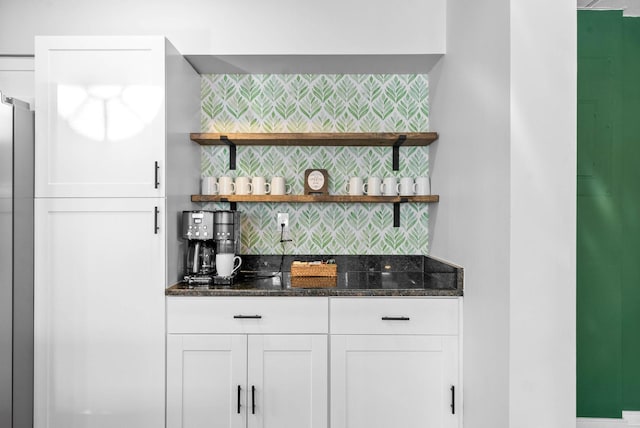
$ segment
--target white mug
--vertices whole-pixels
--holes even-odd
[[[211,176],[207,176],[202,178],[201,183],[201,194],[206,195],[216,195],[218,192],[218,184],[215,177]]]
[[[429,195],[431,194],[430,183],[430,177],[426,176],[421,176],[423,177],[417,177],[415,180],[415,191],[416,195]]]
[[[285,184],[285,178],[281,176],[273,176],[272,179],[270,188],[271,192],[271,195],[283,195],[291,193],[291,187]]]
[[[271,190],[271,184],[267,183],[264,177],[259,176],[257,177],[253,177],[252,182],[252,193],[255,195],[262,195],[269,194]]]
[[[216,267],[217,275],[224,277],[229,277],[233,275],[241,267],[242,261],[240,256],[236,256],[232,253],[223,253],[219,254],[216,254]]]
[[[249,177],[242,176],[236,178],[235,183],[235,193],[238,195],[248,195],[252,193],[252,183]]]
[[[414,182],[413,178],[409,177],[404,177],[399,180],[401,181],[399,182],[397,186],[398,192],[401,196],[410,196],[414,195]]]
[[[222,195],[231,195],[235,193],[236,188],[232,178],[228,176],[223,176],[218,179],[219,190],[219,194]]]
[[[368,182],[363,185],[363,193],[370,196],[381,196],[381,186],[382,182],[380,177],[373,176],[368,178]]]
[[[381,186],[381,192],[382,192],[384,196],[397,196],[397,181],[396,177],[392,176],[390,177],[386,177],[383,182]]]
[[[363,193],[363,180],[359,177],[351,177],[349,181],[346,185],[346,192],[350,195],[355,196],[362,195]]]

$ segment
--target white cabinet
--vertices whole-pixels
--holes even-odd
[[[326,298],[220,298],[186,298],[169,298],[168,311],[169,332],[167,352],[167,428],[229,427],[240,428],[327,428],[328,384],[327,331],[328,303]],[[185,328],[195,320],[193,313],[200,313],[200,325],[207,326],[209,331],[217,334],[186,334]],[[306,308],[315,319],[310,323],[304,323],[305,316],[296,306]],[[299,334],[301,323],[311,334]],[[284,334],[287,323],[294,334]],[[188,313],[192,313],[187,323],[181,320]],[[246,330],[255,332],[251,334],[234,334]],[[198,311],[215,307],[217,311]]]
[[[330,336],[331,340],[331,428],[382,428],[399,425],[404,428],[451,428],[460,426],[459,347],[458,323],[459,299],[417,298],[336,298],[331,300]]]
[[[164,322],[164,228],[155,230],[155,211],[164,212],[164,199],[35,199],[35,341],[35,427],[61,428],[76,427],[108,428],[117,427],[157,428],[164,425],[164,359],[165,345]]]
[[[177,68],[190,68],[174,49],[163,37],[66,37],[37,37],[35,51],[36,133],[36,164],[35,191],[36,197],[156,197],[168,195],[167,184],[167,171],[172,169],[170,163],[181,162],[167,152],[167,139],[171,138],[176,114],[195,115],[199,99],[189,86],[172,88],[182,82],[172,80]],[[171,97],[171,92],[180,90],[195,96],[192,106],[181,112],[173,111],[189,105],[171,106],[167,103],[181,104],[178,97]],[[183,128],[184,147],[182,151],[193,151],[187,141],[189,130]],[[183,173],[191,175],[191,171],[184,169]]]

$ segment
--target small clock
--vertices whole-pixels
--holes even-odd
[[[308,195],[313,194],[328,195],[328,186],[329,178],[327,170],[323,169],[307,169],[305,172],[304,195]]]

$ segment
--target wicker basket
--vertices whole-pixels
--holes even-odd
[[[290,268],[291,276],[291,287],[308,288],[336,287],[337,283],[337,264],[314,264],[307,262],[301,262],[293,261]]]

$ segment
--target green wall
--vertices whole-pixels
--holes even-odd
[[[621,410],[640,410],[640,18],[623,18],[621,11],[578,11],[578,186],[577,252],[577,416],[584,417],[621,418]]]

